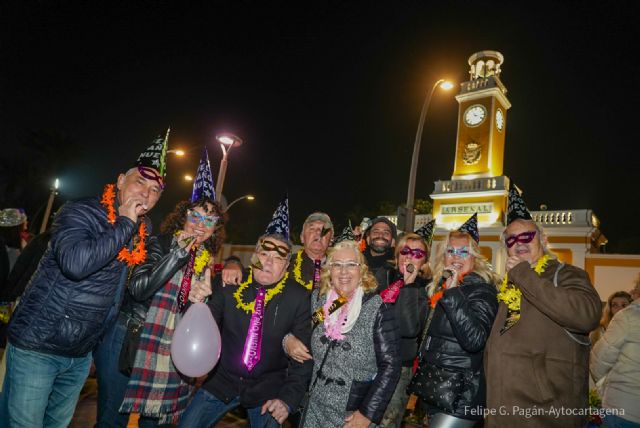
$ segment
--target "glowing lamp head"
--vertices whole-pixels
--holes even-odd
[[[452,82],[445,80],[440,84],[440,88],[445,90],[449,90],[453,88],[454,86]]]
[[[215,137],[218,142],[224,145],[229,147],[238,146],[242,145],[243,142],[242,139],[233,134],[227,133],[223,133],[225,134],[220,134]]]

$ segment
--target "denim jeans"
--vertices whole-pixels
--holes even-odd
[[[210,427],[217,423],[228,411],[232,410],[240,405],[239,397],[237,397],[227,404],[217,398],[212,394],[201,388],[197,391],[182,417],[179,424],[179,428],[193,428]],[[265,428],[280,427],[276,420],[267,412],[261,416],[261,406],[246,409],[250,420],[250,426],[253,428]]]
[[[640,428],[640,423],[636,423],[625,419],[617,415],[605,415],[603,419],[603,424],[608,428]]]
[[[118,370],[118,359],[126,331],[125,322],[123,316],[119,316],[115,323],[105,334],[101,342],[94,351],[94,359],[98,384],[97,416],[95,428],[123,428],[127,426],[129,414],[120,413],[119,409],[123,401],[129,378]]]
[[[54,428],[67,428],[72,418],[80,392],[88,375],[91,363],[91,354],[78,358],[69,358],[17,348],[9,343],[5,353],[7,368],[3,391],[0,397],[0,421],[12,428],[35,428],[39,427]]]

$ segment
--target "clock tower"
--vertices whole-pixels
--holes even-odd
[[[469,59],[470,73],[470,80],[461,84],[461,92],[455,97],[459,104],[459,109],[455,163],[452,179],[463,179],[501,176],[503,172],[503,159],[507,111],[511,106],[506,96],[507,91],[500,79],[501,67],[503,60],[502,54],[496,51],[483,51],[473,54]]]
[[[501,225],[504,217],[508,184],[508,178],[503,175],[503,166],[507,111],[512,106],[506,96],[507,91],[500,78],[503,56],[500,52],[487,50],[475,53],[468,58],[470,79],[460,85],[460,91],[456,98],[459,104],[456,150],[452,180],[436,181],[434,191],[431,196],[434,201],[434,216],[439,226],[451,229],[458,227],[473,213],[478,213],[478,219],[482,227],[497,227]]]

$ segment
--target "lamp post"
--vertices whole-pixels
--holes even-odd
[[[227,205],[224,211],[225,212],[227,212],[231,207],[231,206],[240,201],[244,199],[246,199],[250,201],[252,201],[256,198],[252,195],[248,194],[237,198]]]
[[[444,79],[440,79],[436,81],[424,100],[415,139],[410,171],[406,205],[406,221],[404,227],[405,232],[414,232],[415,216],[414,208],[415,188],[418,163],[423,130],[427,112],[434,92],[439,85],[443,89],[448,90],[452,88],[453,84]]]
[[[50,190],[51,190],[48,200],[46,208],[39,233],[43,233],[46,229],[49,217],[51,213],[52,208],[55,196],[59,187],[59,180],[60,179],[56,178],[53,185]]]
[[[220,144],[223,155],[220,166],[218,178],[215,191],[218,196],[222,195],[223,186],[226,173],[227,165],[227,160],[228,154],[233,147],[241,146],[243,142],[240,138],[233,134],[227,133],[216,135],[216,139]]]

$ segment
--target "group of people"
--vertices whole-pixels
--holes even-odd
[[[280,426],[286,420],[298,427],[400,427],[410,393],[417,395],[428,415],[430,427],[585,427],[589,362],[589,332],[596,328],[601,316],[601,301],[584,270],[562,263],[549,251],[543,230],[534,222],[516,188],[510,189],[506,227],[501,238],[507,255],[505,275],[500,279],[480,250],[477,215],[446,235],[430,258],[435,222],[399,237],[395,225],[383,216],[367,222],[360,244],[349,226],[337,237],[329,215],[315,211],[305,219],[300,237],[302,249],[294,253],[290,237],[288,199],[280,203],[246,266],[238,259],[228,259],[221,273],[213,275],[212,264],[224,237],[224,213],[216,198],[206,149],[200,162],[191,198],[178,204],[154,236],[147,216],[164,190],[167,138],[158,138],[115,183],[106,186],[102,196],[67,203],[55,217],[48,248],[11,318],[5,355],[6,373],[0,398],[0,422],[9,427],[67,427],[93,360],[99,385],[97,427],[125,427],[130,413],[138,413],[140,427],[205,427],[215,425],[228,411],[240,406],[246,409],[252,427]],[[205,301],[221,331],[220,361],[208,374],[195,380],[178,371],[171,359],[172,337],[188,306]],[[608,347],[600,352],[609,363],[614,352]],[[608,330],[601,342],[613,346]]]

